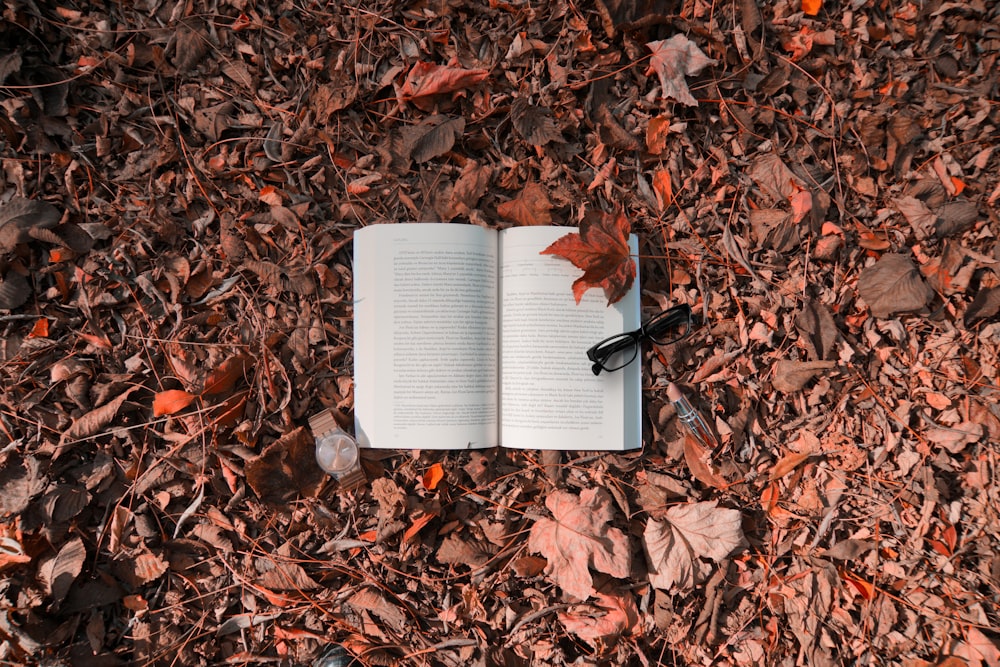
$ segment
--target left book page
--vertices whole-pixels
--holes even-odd
[[[498,265],[497,231],[474,226],[431,223],[371,225],[354,234],[354,311],[355,421],[357,438],[362,447],[388,448],[453,449],[492,447],[498,445],[498,321],[497,317]]]

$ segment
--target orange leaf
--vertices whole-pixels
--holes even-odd
[[[873,599],[876,590],[873,584],[859,577],[846,569],[841,569],[839,573],[842,579],[856,589],[865,600],[869,600]]]
[[[951,176],[951,180],[954,187],[954,194],[956,195],[960,194],[966,187],[966,183],[958,177]]]
[[[273,186],[269,185],[261,188],[259,195],[259,200],[271,206],[277,206],[282,204],[282,199],[280,191]]]
[[[28,337],[31,338],[49,338],[49,322],[47,318],[42,317],[36,321]]]
[[[720,489],[725,489],[728,485],[724,479],[716,473],[710,462],[710,452],[691,435],[687,434],[684,439],[684,451],[685,461],[692,475],[699,481],[706,485]]]
[[[597,221],[589,217],[585,218],[580,225],[580,233],[570,233],[560,238],[539,254],[555,255],[571,261],[577,267],[584,270],[584,274],[574,282],[572,288],[575,299],[578,304],[585,292],[594,287],[603,287],[609,306],[622,299],[632,287],[636,272],[635,263],[631,256],[627,239],[630,231],[630,224],[623,213],[614,214],[602,213]]]
[[[439,463],[434,463],[424,474],[422,478],[422,483],[426,490],[434,490],[443,479],[445,475],[444,473],[443,466]]]
[[[425,512],[413,520],[412,525],[405,531],[402,542],[407,542],[413,538],[424,526],[437,516],[437,512]]]
[[[172,415],[182,410],[190,405],[196,397],[195,395],[183,390],[167,390],[158,393],[154,396],[153,405],[153,413],[154,417],[159,417],[165,415]]]
[[[812,194],[807,190],[799,189],[789,197],[791,207],[793,216],[793,223],[798,223],[812,210]]]
[[[202,395],[212,395],[226,393],[234,388],[238,380],[242,378],[249,364],[249,359],[246,355],[240,354],[226,360],[208,375],[205,381]]]
[[[813,16],[818,14],[822,6],[822,0],[802,0],[801,5],[803,12],[808,15]]]
[[[663,152],[666,148],[666,141],[670,130],[671,120],[669,116],[664,115],[656,117],[650,119],[647,127],[646,140],[647,150],[652,154],[657,155]]]
[[[657,201],[659,211],[662,212],[670,205],[673,199],[672,184],[670,174],[667,169],[659,169],[653,174],[652,185]]]

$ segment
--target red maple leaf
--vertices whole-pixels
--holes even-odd
[[[573,293],[578,305],[585,291],[594,287],[603,287],[609,306],[619,301],[628,293],[634,281],[636,269],[627,240],[630,232],[630,224],[624,213],[613,214],[604,213],[596,220],[585,218],[580,227],[580,233],[570,233],[557,240],[539,254],[555,255],[570,261],[585,273],[572,284]]]

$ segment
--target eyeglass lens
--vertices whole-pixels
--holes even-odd
[[[622,334],[601,343],[594,351],[594,360],[604,371],[613,371],[622,368],[630,363],[636,358],[638,349],[636,337],[629,334]]]

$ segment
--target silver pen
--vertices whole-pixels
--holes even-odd
[[[701,445],[714,452],[720,445],[719,441],[710,429],[702,415],[694,408],[678,386],[671,382],[667,386],[667,396],[675,407],[678,418],[681,422]]]

